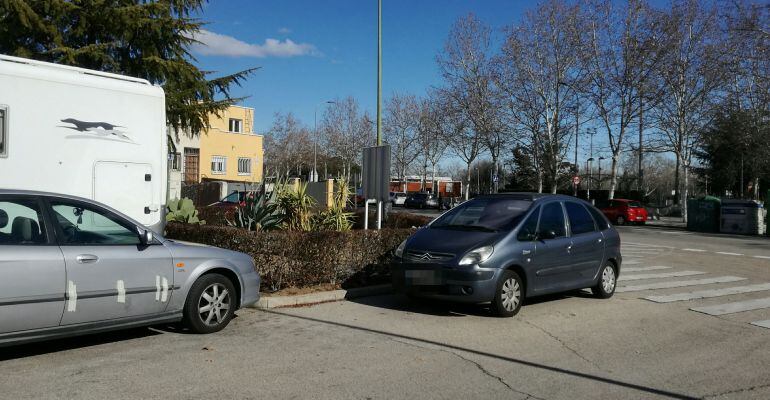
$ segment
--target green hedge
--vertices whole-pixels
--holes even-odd
[[[290,287],[304,287],[327,283],[338,284],[345,288],[364,286],[390,282],[389,263],[393,250],[415,230],[411,229],[392,229],[340,232],[306,232],[286,231],[252,232],[230,227],[185,224],[170,222],[166,228],[166,238],[201,243],[246,253],[252,256],[262,279],[262,291],[274,291]]]

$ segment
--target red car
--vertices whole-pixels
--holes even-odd
[[[624,199],[614,199],[608,201],[608,203],[600,208],[600,209],[608,219],[617,225],[622,225],[629,223],[645,224],[648,217],[647,211],[639,201]]]

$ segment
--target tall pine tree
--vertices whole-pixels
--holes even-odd
[[[240,85],[256,68],[249,69],[230,75],[209,79],[211,72],[200,70],[195,64],[195,57],[187,50],[196,41],[192,38],[204,23],[191,15],[201,10],[205,0],[0,0],[0,54],[11,55],[138,77],[163,86],[166,94],[166,114],[168,124],[178,131],[187,131],[197,136],[208,124],[208,116],[212,113],[217,114],[240,99],[231,97],[230,90],[234,85]]]

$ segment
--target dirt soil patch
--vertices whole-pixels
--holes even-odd
[[[265,297],[290,296],[301,295],[313,293],[318,292],[338,290],[342,287],[338,284],[326,283],[307,287],[291,287],[274,292],[268,293],[262,293],[261,295]]]

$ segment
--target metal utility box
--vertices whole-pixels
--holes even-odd
[[[720,210],[721,202],[719,198],[708,196],[700,198],[687,200],[687,229],[691,231],[702,232],[718,233],[720,229]]]
[[[752,200],[722,200],[720,224],[720,232],[727,233],[754,235],[761,235],[765,233],[764,214],[764,210],[759,202]]]

